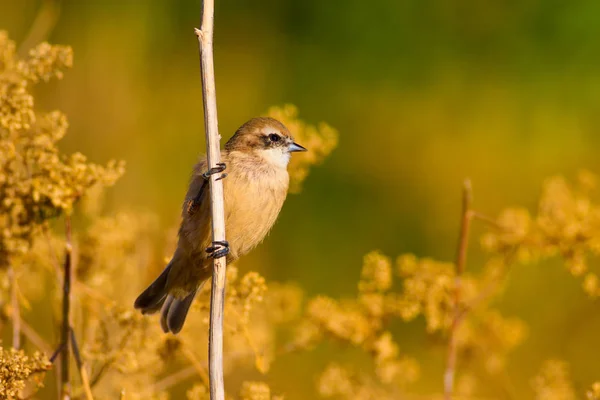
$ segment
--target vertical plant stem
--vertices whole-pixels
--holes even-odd
[[[207,161],[209,170],[215,167],[220,161],[220,137],[218,129],[213,53],[214,5],[214,0],[202,0],[202,20],[200,29],[195,29],[198,41],[200,57],[203,98],[206,143],[207,149]],[[214,259],[214,269],[212,279],[209,342],[209,371],[211,400],[224,400],[223,364],[223,321],[225,286],[226,270],[226,259],[223,257]],[[212,221],[212,233],[213,241],[225,241],[224,203],[223,198],[223,185],[221,180],[217,180],[213,174],[210,178]]]
[[[455,266],[456,270],[455,281],[454,302],[453,319],[449,334],[448,350],[444,380],[444,392],[446,400],[451,400],[453,395],[456,371],[457,355],[458,351],[457,344],[457,332],[465,313],[461,311],[460,301],[461,303],[462,276],[465,270],[469,236],[471,221],[473,217],[472,204],[472,188],[470,180],[465,179],[463,186],[462,214],[459,239]]]
[[[70,340],[74,356],[77,366],[78,370],[80,374],[86,398],[86,400],[93,400],[93,396],[91,390],[89,378],[87,371],[83,362],[81,356],[74,331],[71,326],[70,331]]]
[[[12,346],[15,350],[20,348],[21,331],[21,325],[20,306],[18,298],[18,285],[17,280],[16,273],[13,267],[8,268],[8,276],[10,281],[11,289],[11,309],[12,329]]]
[[[62,323],[61,332],[61,344],[62,346],[60,379],[61,387],[61,400],[70,399],[71,393],[69,374],[69,362],[70,348],[69,344],[70,336],[70,302],[72,254],[72,232],[70,215],[65,215],[65,233],[66,237],[65,256],[64,268],[63,291]]]

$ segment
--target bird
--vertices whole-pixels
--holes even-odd
[[[221,163],[208,171],[206,157],[202,158],[194,167],[185,199],[183,203],[177,246],[171,259],[161,274],[135,299],[134,306],[144,314],[152,314],[161,311],[160,322],[163,332],[176,334],[181,331],[190,307],[197,292],[212,275],[213,258],[225,256],[228,263],[233,262],[261,243],[276,221],[287,196],[289,181],[287,168],[292,153],[308,150],[297,143],[283,123],[271,117],[256,117],[244,123],[227,142],[221,152]],[[223,179],[226,242],[212,242],[210,192],[209,178],[215,174],[222,174],[217,179]]]

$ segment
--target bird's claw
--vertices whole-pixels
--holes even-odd
[[[217,163],[216,166],[201,174],[205,181],[203,183],[200,189],[197,194],[194,198],[189,200],[186,205],[186,211],[189,216],[191,216],[197,211],[201,204],[202,200],[203,193],[204,193],[211,175],[223,172],[226,168],[226,163]],[[224,179],[228,174],[224,173],[215,180]]]
[[[226,168],[226,164],[221,162],[222,163],[217,163],[215,167],[211,168],[207,171],[202,174],[203,178],[207,180],[209,180],[211,175],[212,175],[223,172]],[[228,174],[224,173],[215,180],[220,180],[225,178]]]
[[[229,243],[226,241],[213,241],[212,246],[206,248],[206,252],[208,253],[210,258],[218,259],[219,258],[224,257],[228,255],[230,250],[229,247]]]

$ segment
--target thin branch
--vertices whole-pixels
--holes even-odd
[[[18,286],[16,274],[15,269],[11,267],[7,270],[11,288],[10,290],[11,306],[12,334],[12,346],[15,350],[20,348],[21,331],[21,325],[20,306],[18,298]]]
[[[115,300],[105,295],[99,291],[91,287],[80,281],[75,281],[74,284],[76,291],[85,294],[94,300],[101,303],[106,306],[112,306],[115,304]]]
[[[75,360],[81,377],[82,383],[87,400],[93,400],[93,396],[91,390],[88,373],[82,360],[74,331],[71,326],[70,331],[70,340]]]
[[[182,351],[185,357],[189,360],[196,371],[202,380],[205,385],[209,385],[209,377],[206,373],[205,366],[203,366],[194,353],[188,348],[184,347]]]
[[[23,57],[32,48],[39,43],[47,39],[50,33],[54,28],[60,14],[60,0],[44,0],[34,20],[26,37],[19,47],[18,52]]]
[[[499,224],[496,220],[486,215],[476,211],[472,211],[472,217],[486,223],[492,227],[498,230],[499,230],[503,231],[507,229],[505,228]]]
[[[92,388],[98,384],[103,375],[114,360],[114,357],[110,357],[112,358],[109,361],[105,361],[97,370],[97,371],[93,377],[91,378],[90,385]]]
[[[460,311],[459,316],[461,318],[482,303],[486,301],[496,293],[501,283],[505,279],[511,265],[516,257],[517,253],[518,247],[514,246],[505,256],[503,261],[504,269],[501,276],[489,282],[480,290],[479,294],[468,303],[464,305]]]
[[[461,225],[457,251],[454,302],[453,318],[448,345],[448,352],[444,377],[444,392],[446,400],[452,400],[456,371],[457,355],[458,351],[457,344],[457,332],[464,316],[461,311],[460,301],[461,303],[462,277],[465,269],[470,226],[473,217],[472,204],[472,188],[470,180],[466,179],[463,186],[463,199]]]
[[[108,369],[116,360],[118,355],[117,353],[116,353],[104,360],[102,364],[90,381],[90,387],[94,387],[95,385],[99,383],[103,375]],[[123,332],[123,334],[118,347],[121,350],[123,350],[132,336],[131,335],[133,327],[129,327],[127,331]],[[104,333],[108,335],[108,332],[104,327]]]
[[[195,29],[198,41],[200,58],[204,111],[205,131],[207,150],[207,162],[209,170],[217,166],[220,161],[220,136],[218,130],[216,95],[213,54],[214,4],[214,0],[203,0],[201,30]],[[226,257],[214,258],[214,267],[212,280],[209,343],[209,367],[211,400],[224,400],[223,364],[223,321],[226,269]],[[212,175],[210,179],[212,220],[212,233],[213,241],[225,241],[224,205],[223,196],[223,185],[221,180],[217,180],[216,176]]]
[[[158,393],[187,380],[197,374],[197,368],[192,365],[170,375],[153,384],[151,388],[150,393]]]
[[[60,389],[61,393],[60,398],[64,400],[70,398],[69,363],[69,350],[70,328],[70,309],[71,285],[72,247],[72,232],[70,215],[65,215],[65,233],[66,237],[65,256],[64,268],[63,289],[62,325],[61,332],[61,343],[65,345],[62,349],[60,379],[61,384]]]
[[[51,363],[55,363],[54,362],[62,352],[64,348],[66,345],[66,343],[62,342],[61,342],[57,348],[50,357],[49,360]]]
[[[24,336],[32,343],[38,348],[47,354],[52,351],[52,347],[36,332],[34,328],[29,325],[25,320],[21,319],[20,323],[21,325],[21,330]]]

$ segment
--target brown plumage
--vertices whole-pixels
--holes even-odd
[[[287,128],[280,122],[271,118],[254,118],[241,126],[227,143],[221,153],[221,161],[225,163],[227,176],[223,181],[224,191],[226,235],[230,249],[226,262],[232,262],[248,252],[262,241],[275,222],[287,195],[289,179],[287,168],[291,152],[307,150],[294,142]],[[202,175],[208,169],[204,158],[195,167],[183,207],[177,248],[170,262],[161,274],[136,300],[134,306],[143,313],[153,313],[162,308],[161,325],[164,331],[178,333],[181,329],[196,292],[212,274],[212,261],[206,250],[212,243],[210,199],[210,185]]]

